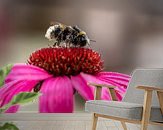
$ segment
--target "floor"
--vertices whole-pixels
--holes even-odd
[[[20,130],[91,130],[92,118],[92,114],[84,113],[80,113],[62,114],[51,114],[29,113],[17,113],[15,114],[2,114],[0,117],[0,122],[12,122],[17,125]],[[97,130],[123,130],[122,126],[121,126],[120,122],[102,118],[99,118],[98,124],[97,126]],[[139,126],[137,125],[130,125],[132,124],[128,125],[128,130],[140,130]]]
[[[0,123],[7,122],[12,122],[17,125],[20,130],[91,130],[92,116],[92,114],[84,113],[77,113],[65,114],[47,113],[49,114],[43,113],[45,114],[37,113],[17,113],[15,114],[1,114],[0,119]],[[98,130],[123,130],[122,126],[121,126],[120,122],[106,119],[102,118],[99,118],[97,129]],[[138,125],[131,124],[127,124],[128,130],[140,130],[140,126]],[[163,130],[163,127],[158,127],[149,125],[148,130]]]
[[[29,122],[25,121],[14,121],[13,123],[17,125],[20,130],[91,130],[91,121],[85,121],[87,120],[83,121],[76,120],[74,121],[27,121]],[[109,120],[101,120],[103,121],[99,121],[98,124],[97,130],[123,130],[121,124],[118,122],[113,121]],[[138,130],[141,129],[137,126],[133,126],[135,127],[134,130]],[[131,128],[130,126],[129,130],[133,130],[132,126]]]

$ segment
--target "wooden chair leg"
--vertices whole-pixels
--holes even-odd
[[[126,126],[125,122],[121,121],[122,126],[124,130],[127,130],[127,126]]]
[[[147,129],[149,122],[151,109],[152,95],[152,91],[145,91],[144,99],[143,114],[141,125],[142,125],[141,128],[141,130],[147,130]]]
[[[98,117],[94,112],[93,117],[92,130],[96,130],[98,118]]]
[[[157,92],[158,97],[159,101],[162,114],[163,114],[163,92]]]

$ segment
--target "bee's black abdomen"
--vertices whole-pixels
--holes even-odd
[[[87,45],[87,40],[85,39],[83,40],[81,40],[80,46],[83,47]]]
[[[81,47],[86,46],[87,42],[87,37],[86,39],[85,35],[81,35],[77,36],[74,40],[74,44]]]

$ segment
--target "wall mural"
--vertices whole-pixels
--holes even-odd
[[[74,95],[77,91],[81,95],[83,99],[88,100],[93,100],[95,87],[87,84],[90,83],[105,84],[115,86],[116,95],[118,100],[121,101],[126,91],[130,78],[130,76],[128,75],[116,72],[103,72],[104,62],[101,58],[100,54],[91,48],[93,40],[88,38],[87,34],[78,27],[76,26],[69,26],[59,23],[55,23],[50,26],[46,32],[45,37],[51,41],[55,41],[53,45],[46,48],[39,49],[32,53],[26,63],[17,63],[6,67],[1,70],[1,74],[0,101],[0,108],[4,110],[8,113],[13,113],[17,112],[22,102],[25,103],[32,100],[31,96],[27,96],[27,94],[32,93],[34,97],[39,95],[39,113],[72,113],[74,110]],[[111,98],[107,88],[102,88],[102,92],[101,99],[106,100],[111,100]],[[13,99],[17,101],[12,104]],[[20,96],[21,92],[23,94]],[[18,94],[18,98],[15,98],[17,96]],[[18,100],[21,99],[21,102]]]

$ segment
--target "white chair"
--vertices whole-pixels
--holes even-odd
[[[123,102],[113,101],[108,101],[100,100],[100,92],[102,87],[108,87],[113,97],[114,98],[111,99],[116,100],[115,96],[114,87],[109,86],[100,84],[89,83],[97,88],[96,89],[95,100],[87,101],[85,105],[85,110],[93,113],[93,121],[92,130],[96,130],[97,120],[98,122],[98,117],[108,118],[110,119],[117,120],[121,122],[124,129],[124,130],[128,130],[127,129],[125,122],[139,124],[141,124],[141,130],[147,130],[148,124],[157,125],[163,126],[163,69],[139,69],[135,70],[129,83],[127,92],[125,96],[122,101]]]

